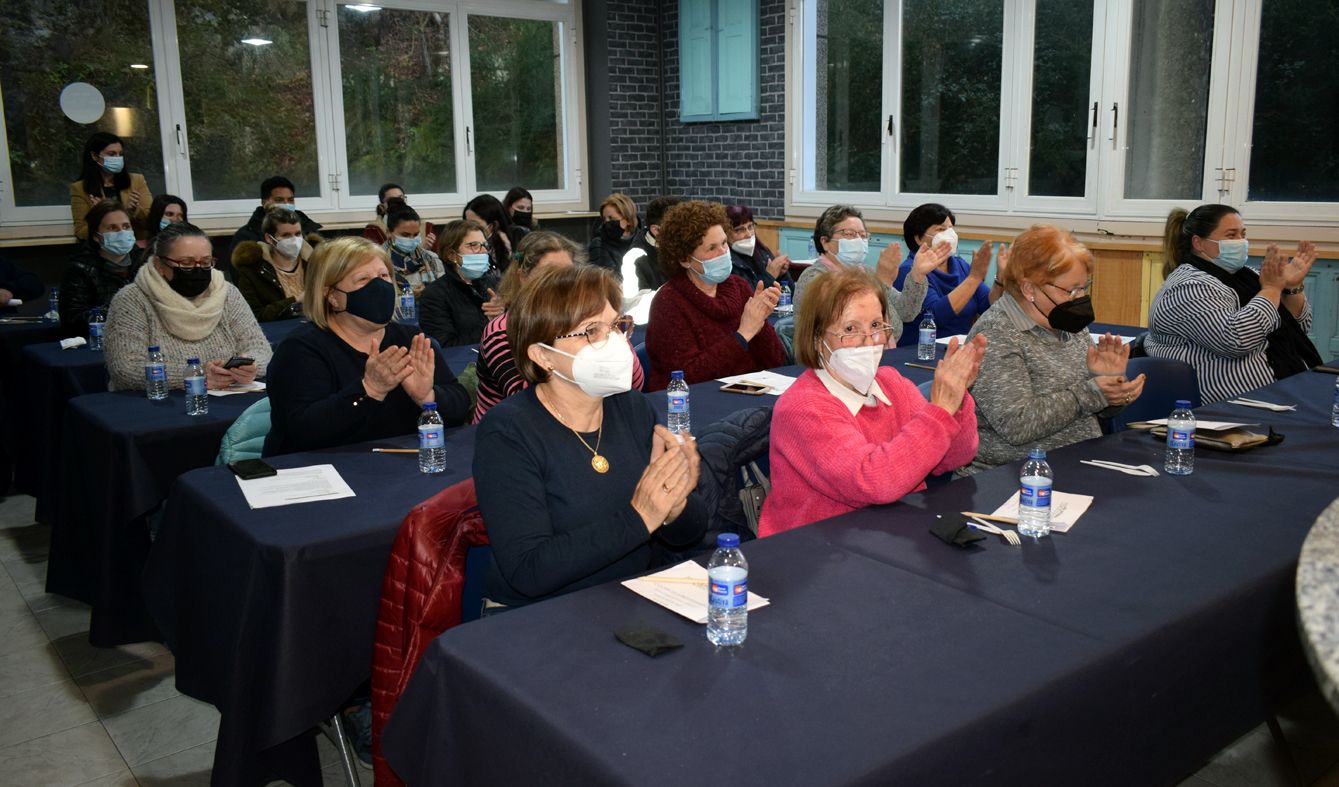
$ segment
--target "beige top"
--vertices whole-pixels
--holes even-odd
[[[144,176],[138,173],[130,173],[130,188],[120,191],[119,200],[129,214],[137,240],[146,240],[151,234],[147,225],[147,221],[153,198]],[[102,198],[95,194],[93,199],[86,193],[82,179],[70,184],[71,209],[75,237],[84,241],[89,233],[85,217],[93,205]],[[132,211],[130,207],[132,193],[138,194],[138,203]]]

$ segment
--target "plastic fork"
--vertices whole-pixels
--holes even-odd
[[[1021,546],[1021,540],[1017,533],[1011,530],[1005,530],[976,518],[971,516],[969,526],[982,531],[1000,536],[1009,544],[1013,546]]]
[[[1155,468],[1149,465],[1131,465],[1104,460],[1080,460],[1080,463],[1142,477],[1155,477],[1160,474]]]

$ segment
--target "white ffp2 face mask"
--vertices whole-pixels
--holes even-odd
[[[750,237],[730,243],[731,247],[734,251],[746,256],[753,256],[756,245],[756,236],[750,236]]]
[[[954,229],[950,227],[935,235],[933,240],[932,245],[949,244],[950,248],[950,256],[956,255],[958,248],[959,238]]]
[[[878,370],[884,350],[882,345],[868,345],[834,350],[824,342],[824,346],[829,350],[830,355],[825,365],[828,371],[863,395],[868,395]]]
[[[277,239],[275,243],[275,247],[281,254],[290,259],[296,259],[300,253],[304,243],[304,239],[299,236],[291,236],[281,239]]]
[[[555,370],[554,374],[567,381],[575,384],[592,397],[603,398],[631,390],[634,363],[635,357],[625,337],[615,332],[610,335],[604,346],[598,349],[589,343],[574,355],[545,344],[540,346],[573,359],[572,378],[567,378]]]

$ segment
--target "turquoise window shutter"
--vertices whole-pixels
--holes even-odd
[[[713,0],[680,0],[680,37],[681,115],[683,120],[710,119],[716,114],[713,88],[715,65],[714,54],[715,44],[713,12]]]
[[[680,115],[683,122],[757,119],[759,115],[759,15],[758,0],[679,0],[680,76]]]

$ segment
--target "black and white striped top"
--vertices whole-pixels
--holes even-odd
[[[1224,283],[1191,265],[1183,264],[1173,271],[1154,298],[1149,315],[1149,332],[1145,345],[1147,355],[1184,361],[1196,369],[1202,402],[1207,404],[1231,398],[1276,381],[1266,357],[1267,336],[1278,327],[1281,319],[1277,307],[1259,294],[1242,307],[1236,293]],[[1299,319],[1303,330],[1309,330],[1312,315],[1309,301]]]

